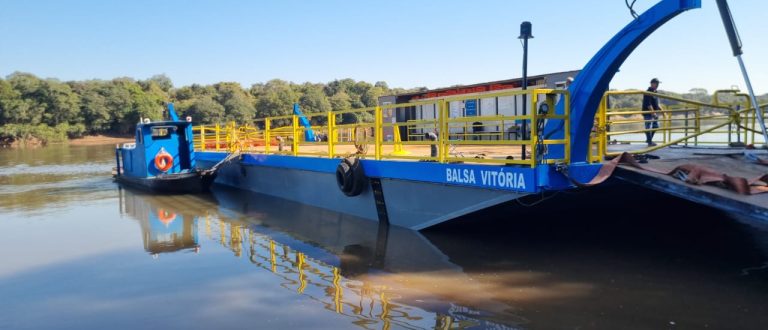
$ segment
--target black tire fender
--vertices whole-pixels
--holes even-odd
[[[355,158],[345,158],[338,164],[336,172],[336,179],[338,187],[346,196],[353,197],[361,194],[364,189],[367,182],[363,168],[359,159]]]
[[[339,188],[345,195],[349,193],[352,189],[352,168],[345,158],[338,164],[336,171],[336,181]]]

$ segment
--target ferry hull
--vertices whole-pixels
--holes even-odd
[[[505,190],[491,189],[387,177],[378,174],[387,172],[376,167],[380,162],[363,163],[367,175],[365,187],[359,195],[352,197],[346,196],[338,187],[334,170],[340,159],[303,158],[306,166],[296,166],[280,162],[294,157],[261,155],[272,159],[265,161],[250,160],[246,158],[238,162],[228,164],[219,169],[215,183],[282,198],[293,201],[375,221],[386,221],[390,224],[416,230],[420,230],[463,215],[522,197],[531,193]],[[223,153],[200,153],[197,159],[198,165],[211,166],[223,157]],[[377,208],[377,201],[371,184],[371,180],[380,180],[383,199],[380,203],[386,211],[386,219],[382,219],[382,210]],[[408,164],[403,162],[389,162],[395,163]]]
[[[165,175],[148,178],[139,178],[122,175],[114,177],[116,182],[156,193],[182,194],[189,193],[200,193],[208,191],[211,185],[216,178],[216,174],[205,174],[194,172],[178,174]]]

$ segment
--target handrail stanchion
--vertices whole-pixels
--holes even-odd
[[[537,116],[538,118],[538,110],[536,106],[538,102],[538,94],[534,90],[530,92],[531,106],[531,110],[524,120],[530,120],[527,125],[524,122],[524,126],[528,126],[530,127],[529,138],[526,144],[523,144],[523,148],[522,150],[523,154],[522,158],[525,159],[526,145],[527,143],[530,147],[530,166],[535,169],[538,159],[537,160],[538,129]]]
[[[665,131],[663,132],[664,140],[663,139],[664,144],[668,143],[668,141],[671,141],[672,120],[672,116],[671,113],[664,112],[663,114],[663,118],[665,119],[664,123],[665,127]]]
[[[689,115],[687,110],[685,113],[685,128],[682,133],[686,135],[684,136],[688,136],[688,128],[690,124],[690,122],[688,119]],[[685,140],[685,145],[687,148],[688,144],[688,140]],[[698,107],[694,108],[693,107],[694,111],[698,111]]]
[[[566,164],[570,164],[571,146],[571,139],[570,106],[570,95],[568,90],[565,90],[563,95],[564,105],[564,119],[562,119],[565,123],[564,127],[565,127],[564,137],[565,143],[565,150],[564,161]]]
[[[698,109],[700,110],[695,113],[695,129],[696,135],[694,138],[694,146],[698,146],[698,137],[701,130],[701,108]]]
[[[438,100],[438,108],[440,131],[438,132],[439,150],[439,157],[438,161],[445,164],[448,153],[448,146],[446,142],[448,141],[449,129],[448,131],[446,102],[443,98],[442,100]]]
[[[201,125],[200,128],[200,136],[201,150],[204,151],[206,150],[205,133],[205,125]]]
[[[270,153],[271,143],[271,135],[270,131],[271,123],[271,119],[267,116],[264,121],[265,125],[264,135],[265,145],[265,154],[269,154]]]
[[[605,95],[601,106],[601,111],[599,115],[600,116],[598,120],[600,125],[599,129],[600,141],[600,146],[599,161],[604,161],[607,150],[608,138],[607,139],[608,126],[606,113],[607,111],[608,101],[609,95]]]
[[[327,119],[327,123],[328,127],[327,136],[328,152],[329,158],[333,158],[335,155],[335,143],[334,139],[336,127],[335,129],[335,116],[331,110],[326,112]]]
[[[216,144],[215,149],[217,152],[220,151],[220,125],[218,122],[215,127],[215,140]]]
[[[299,136],[298,132],[299,128],[298,117],[297,115],[292,115],[292,128],[293,134],[292,149],[292,153],[295,157],[296,156],[298,155],[299,143]]]
[[[374,112],[374,134],[375,148],[374,152],[375,156],[375,160],[381,160],[383,136],[383,130],[382,126],[383,122],[382,108],[380,106],[376,106]]]

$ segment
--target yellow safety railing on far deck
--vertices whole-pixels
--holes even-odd
[[[523,165],[534,167],[538,164],[568,163],[570,152],[569,94],[566,90],[532,89],[528,90],[511,90],[481,94],[472,94],[438,98],[398,104],[387,104],[374,107],[305,114],[310,127],[301,126],[300,117],[293,115],[268,117],[243,125],[207,125],[195,127],[195,149],[201,151],[232,151],[232,145],[245,152],[334,158],[355,155],[362,158],[412,160],[442,162],[456,162]],[[470,100],[479,101],[486,98],[506,98],[519,105],[526,98],[527,112],[507,110],[485,114],[479,108],[473,116],[460,113],[455,109]],[[542,130],[545,125],[557,127],[559,137],[546,136]],[[555,114],[555,106],[562,97],[564,101],[564,114]],[[558,157],[553,157],[549,149],[559,146]]]
[[[693,146],[706,145],[728,145],[738,141],[744,144],[764,143],[759,133],[755,110],[746,94],[741,93],[737,90],[721,90],[714,93],[712,103],[708,103],[661,94],[642,91],[609,91],[604,95],[595,118],[595,124],[590,145],[590,159],[595,162],[601,162],[605,156],[614,156],[623,152],[644,153],[675,145]],[[662,110],[656,111],[658,119],[644,119],[643,115],[649,113],[639,107],[623,106],[627,103],[640,104],[641,98],[646,95],[659,98]],[[722,103],[719,96],[731,94],[738,98],[743,98],[742,102]],[[646,133],[654,133],[653,141],[655,145],[646,145]],[[653,121],[658,124],[658,129],[652,126]],[[765,104],[757,107],[764,111]],[[624,100],[616,100],[621,96]]]

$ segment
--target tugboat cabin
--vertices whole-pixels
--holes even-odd
[[[118,169],[118,175],[140,178],[156,177],[158,175],[189,172],[195,169],[194,151],[192,141],[192,127],[191,122],[177,121],[167,121],[151,122],[147,118],[143,123],[138,125],[135,134],[135,143],[125,143],[122,148],[118,148],[118,157],[122,160],[121,165]]]

